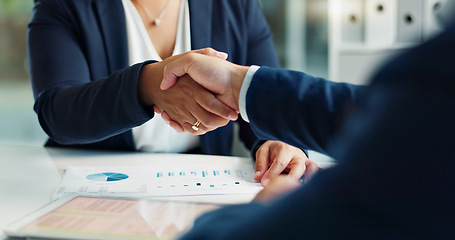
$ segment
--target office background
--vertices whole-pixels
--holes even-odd
[[[33,5],[33,0],[0,0],[0,145],[42,146],[47,137],[40,127],[36,115],[33,111],[33,97],[27,70],[26,41],[26,29]],[[328,48],[327,33],[327,0],[259,0],[272,30],[276,47],[282,67],[298,70],[303,70],[316,75],[327,77]]]

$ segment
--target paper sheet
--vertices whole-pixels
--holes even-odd
[[[221,206],[209,204],[201,204],[181,202],[142,200],[78,197],[46,214],[22,228],[22,231],[29,232],[32,236],[36,235],[47,236],[54,239],[132,239],[166,240],[174,239],[180,234],[190,228],[197,217],[205,212],[217,209]]]
[[[72,166],[67,169],[59,186],[53,196],[54,200],[68,194],[75,195],[98,196],[129,197],[148,197],[171,196],[199,195],[210,194],[251,194],[259,192],[262,188],[261,184],[253,179],[254,175],[254,170],[251,164],[238,164],[236,165],[213,165],[209,166],[205,165],[171,166],[143,166],[127,167],[123,166],[101,167],[76,167]]]

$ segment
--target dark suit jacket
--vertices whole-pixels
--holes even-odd
[[[31,76],[35,101],[34,109],[38,116],[41,126],[50,138],[47,145],[73,146],[88,148],[126,150],[134,150],[131,129],[148,121],[154,114],[152,109],[147,109],[139,103],[137,95],[137,76],[143,64],[129,66],[126,26],[123,6],[121,0],[35,0],[35,6],[29,26],[28,41]],[[229,54],[229,60],[238,64],[249,65],[253,64],[271,66],[278,66],[270,31],[256,1],[248,0],[189,0],[192,49],[211,47]],[[230,155],[232,146],[233,123],[200,137],[203,153]],[[242,122],[240,136],[247,147],[251,148],[257,139],[251,131],[246,123]]]
[[[260,138],[274,138],[302,147],[307,147],[327,153],[339,161],[338,165],[319,173],[306,185],[268,206],[254,203],[229,207],[205,215],[196,221],[194,228],[183,239],[333,239],[455,239],[455,67],[455,25],[440,36],[392,60],[377,74],[363,96],[359,96],[352,86],[317,79],[302,73],[262,67],[255,75],[247,95],[247,110],[252,128]],[[341,113],[345,102],[354,100],[356,107],[350,116]],[[286,103],[289,107],[279,108]],[[274,109],[274,113],[270,115],[270,109]]]

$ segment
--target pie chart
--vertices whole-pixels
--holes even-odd
[[[127,179],[129,176],[125,174],[121,173],[110,172],[107,172],[103,173],[99,173],[87,175],[86,179],[87,178],[89,180],[101,182],[106,182],[119,181]]]

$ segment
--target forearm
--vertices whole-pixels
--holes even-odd
[[[91,28],[79,21],[73,7],[70,2],[52,1],[37,1],[34,8],[34,13],[28,26],[28,46],[31,78],[35,100],[34,109],[45,132],[56,142],[67,144],[80,144],[98,141],[125,131],[133,126],[140,124],[150,117],[140,105],[137,99],[137,76],[140,66],[129,67],[112,74],[112,70],[127,67],[127,61],[109,59],[105,49],[97,36],[97,28]],[[116,62],[115,68],[111,63]],[[122,52],[122,48],[117,51]]]
[[[347,110],[363,91],[363,87],[342,83],[337,83],[314,77],[303,73],[287,71],[278,71],[268,68],[261,68],[254,76],[253,80],[247,92],[246,101],[246,111],[254,132],[259,138],[266,139],[279,140],[303,149],[310,149],[327,153],[326,146],[347,116]]]
[[[87,83],[67,86],[63,84],[59,87],[52,88],[40,94],[35,103],[34,109],[38,115],[40,123],[43,129],[54,141],[65,144],[83,144],[98,141],[126,131],[147,121],[153,115],[153,111],[149,111],[141,105],[138,98],[137,81],[142,64],[138,64],[119,71],[111,75],[104,79]]]

